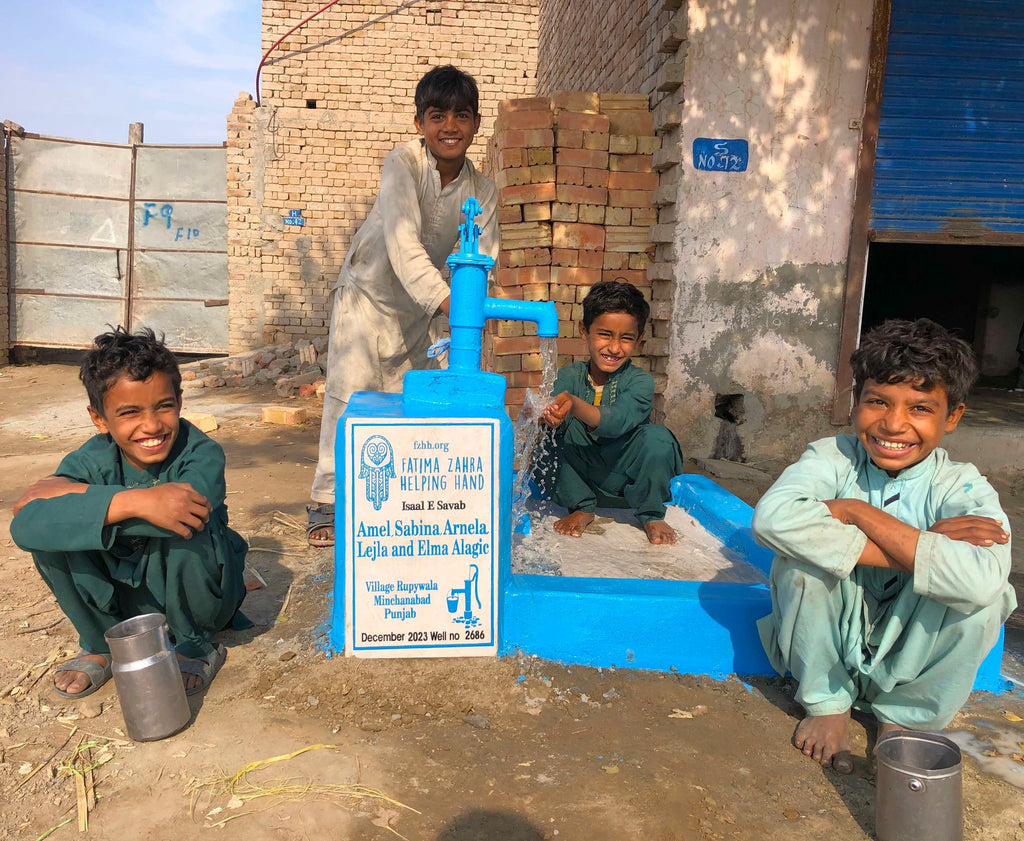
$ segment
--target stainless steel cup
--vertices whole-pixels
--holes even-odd
[[[133,617],[110,628],[105,634],[111,652],[112,672],[128,734],[135,741],[147,741],[162,739],[183,729],[190,719],[191,714],[174,648],[170,640],[165,616],[159,612]]]
[[[876,744],[877,770],[876,835],[879,841],[963,841],[962,799],[962,760],[960,748],[949,739],[936,733],[912,731],[894,731],[884,735]]]

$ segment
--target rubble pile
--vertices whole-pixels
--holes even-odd
[[[183,389],[230,387],[249,387],[265,384],[271,384],[281,397],[317,395],[322,398],[325,379],[328,341],[326,335],[312,340],[303,339],[283,344],[268,345],[263,348],[228,357],[204,359],[181,365]]]

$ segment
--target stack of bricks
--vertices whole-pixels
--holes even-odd
[[[648,233],[657,220],[652,198],[659,177],[652,169],[653,155],[660,145],[645,96],[563,91],[544,97],[501,102],[486,166],[498,186],[501,247],[490,294],[496,297],[554,301],[559,315],[558,366],[587,357],[586,346],[578,332],[583,300],[592,285],[600,280],[619,279],[635,283],[650,299],[650,286],[646,271],[655,250]],[[542,362],[536,328],[530,322],[491,322],[486,364],[508,378],[507,409],[515,419],[528,389],[540,386]],[[636,356],[633,362],[650,371],[648,356]]]

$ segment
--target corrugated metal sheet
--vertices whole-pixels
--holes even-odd
[[[60,139],[14,136],[14,182],[18,190],[48,192],[106,197],[128,200],[130,193],[131,150],[129,146],[92,143],[81,143]]]
[[[21,331],[17,344],[42,347],[89,348],[96,335],[108,329],[107,325],[123,324],[123,309],[120,299],[104,299],[84,298],[65,295],[38,295],[31,292],[23,292],[14,296],[11,309],[12,324],[18,326]]]
[[[13,344],[84,349],[108,325],[125,324],[132,330],[145,325],[165,334],[168,347],[181,352],[227,352],[226,160],[224,147],[123,146],[30,136],[15,136],[12,141],[11,211],[13,220],[10,324]]]
[[[55,195],[19,191],[14,204],[14,232],[16,242],[126,250],[128,246],[128,202],[123,200],[87,197],[78,195]]]
[[[945,233],[958,237],[982,236],[989,232],[1024,233],[1024,4],[1017,0],[970,0],[964,3],[935,0],[893,0],[872,197],[871,228],[878,232]]]
[[[225,149],[221,147],[175,147],[139,146],[138,151],[138,170],[136,174],[136,195],[140,201],[148,200],[158,197],[174,200],[196,199],[201,198],[224,201],[226,196],[226,182]]]

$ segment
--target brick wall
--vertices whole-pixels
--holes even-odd
[[[335,281],[351,239],[371,207],[379,185],[380,168],[388,150],[415,136],[413,98],[416,82],[432,66],[453,62],[474,76],[481,90],[482,127],[470,156],[480,164],[500,100],[532,96],[536,86],[537,0],[440,2],[425,0],[416,4],[340,2],[289,37],[271,55],[262,72],[261,107],[242,94],[228,118],[229,340],[233,352],[269,343],[326,334],[329,326],[329,289]],[[319,0],[264,0],[262,50],[323,5]],[[285,225],[290,211],[300,212],[303,226]]]
[[[621,92],[649,94],[654,90],[656,73],[664,57],[657,49],[657,32],[668,23],[671,14],[660,0],[606,0],[597,4],[591,0],[540,0],[537,82],[538,93],[547,94],[554,90],[592,90],[600,92]]]
[[[0,365],[8,365],[10,348],[9,317],[9,242],[8,219],[8,184],[7,180],[8,168],[8,125],[1,125],[0,142]]]
[[[261,207],[265,177],[262,159],[262,146],[256,147],[255,103],[249,94],[239,95],[227,120],[227,239],[229,302],[229,347],[232,352],[253,348],[263,343],[267,304],[264,299]]]
[[[682,146],[679,130],[683,98],[683,73],[687,42],[687,9],[682,0],[607,0],[595,14],[595,4],[586,0],[540,0],[539,40],[537,77],[539,95],[556,90],[592,90],[601,93],[644,94],[651,111],[655,133],[660,139],[660,146],[654,153],[652,168],[659,173],[659,183],[654,191],[649,242],[656,247],[646,275],[651,285],[652,323],[648,329],[646,351],[659,388],[654,404],[660,415],[665,409],[663,390],[669,364],[669,341],[672,331],[672,305],[676,295],[675,276],[676,197],[678,192]]]
[[[651,299],[646,271],[654,250],[648,235],[656,213],[651,200],[659,178],[652,170],[654,152],[659,146],[645,96],[558,91],[550,96],[502,102],[486,161],[498,187],[501,248],[490,292],[496,297],[554,301],[559,314],[558,366],[587,357],[587,348],[578,331],[583,299],[594,282],[618,278],[634,283]],[[510,416],[517,417],[527,389],[540,385],[542,364],[535,326],[530,322],[494,321],[489,322],[488,367],[505,374],[509,384],[506,401]],[[638,366],[651,370],[651,356],[664,357],[663,341],[646,332],[645,353],[633,358]],[[664,375],[656,375],[656,391],[664,391]]]

